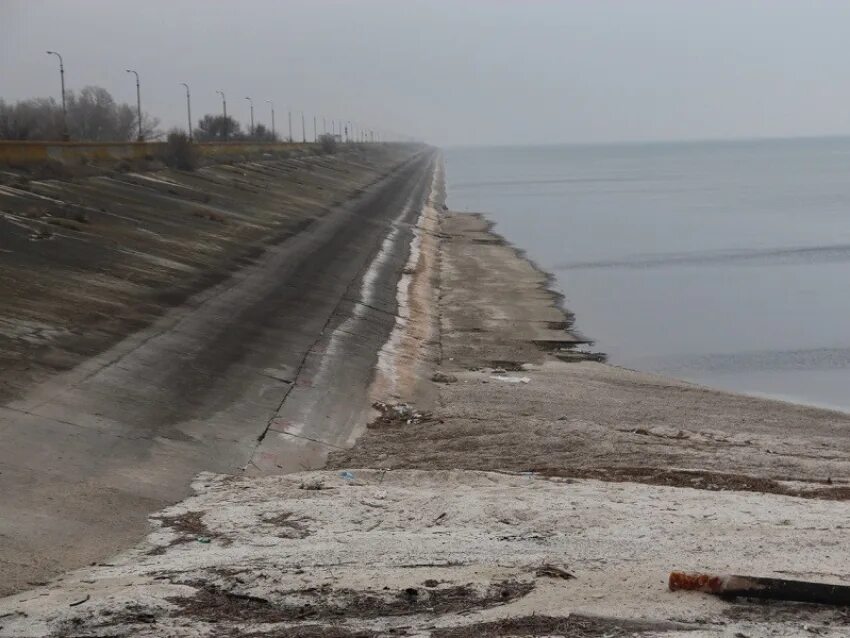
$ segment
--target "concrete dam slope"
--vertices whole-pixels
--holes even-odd
[[[0,173],[0,454],[0,594],[12,592],[68,569],[102,559],[144,535],[149,513],[186,495],[192,477],[200,470],[274,472],[320,467],[328,450],[347,445],[362,421],[377,352],[395,324],[396,286],[408,255],[413,223],[426,198],[434,169],[435,152],[423,146],[366,145],[333,155],[293,157],[208,166],[191,173],[166,170],[148,173],[110,171],[83,179],[31,181]]]

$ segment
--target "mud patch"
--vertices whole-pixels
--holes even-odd
[[[503,581],[482,589],[467,585],[432,588],[411,587],[400,590],[357,591],[349,589],[335,589],[329,586],[279,592],[274,595],[279,601],[227,591],[207,583],[187,583],[199,588],[193,597],[175,597],[167,600],[180,608],[172,616],[186,617],[205,622],[234,622],[275,623],[309,620],[329,621],[354,618],[369,619],[424,614],[434,615],[484,609],[509,603],[525,596],[534,588],[534,584],[511,581]]]
[[[743,491],[775,494],[805,498],[838,501],[850,500],[850,486],[838,486],[808,489],[803,489],[787,485],[771,479],[739,474],[717,473],[699,470],[675,470],[646,467],[600,467],[596,468],[542,467],[531,470],[543,476],[591,479],[614,482],[631,482],[674,487],[685,487],[713,491]]]
[[[387,632],[361,631],[349,630],[343,627],[331,625],[303,625],[272,630],[259,633],[244,633],[240,631],[237,635],[243,638],[377,638],[388,635]],[[217,634],[223,638],[224,634]]]
[[[310,536],[311,532],[305,522],[308,519],[297,519],[292,512],[285,512],[269,518],[264,518],[263,522],[283,529],[277,536],[284,538],[297,539],[302,539]]]
[[[492,638],[542,636],[557,636],[567,638],[615,638],[638,635],[651,632],[655,634],[682,628],[668,623],[656,623],[600,618],[572,615],[565,617],[557,617],[541,615],[532,615],[489,622],[484,622],[458,627],[439,629],[432,633],[432,638]]]
[[[231,540],[209,529],[203,521],[203,512],[191,511],[175,516],[161,516],[152,519],[159,521],[163,528],[168,527],[179,535],[166,544],[157,546],[149,551],[147,555],[163,555],[168,547],[193,542],[209,542],[213,539],[220,539],[229,546]]]
[[[752,601],[732,605],[722,613],[728,619],[738,622],[798,623],[802,622],[815,623],[826,625],[850,626],[850,607],[832,607],[824,605],[775,601]],[[816,634],[814,630],[810,633]]]

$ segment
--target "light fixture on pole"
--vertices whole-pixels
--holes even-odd
[[[61,91],[63,115],[63,127],[62,138],[65,142],[69,140],[69,135],[67,123],[66,94],[65,96],[64,65],[62,56],[58,52],[52,51],[47,51],[47,55],[55,55],[59,60]]]
[[[191,114],[191,110],[190,91],[188,83],[179,83],[186,88],[187,111],[188,129],[188,138],[191,143],[193,140],[192,121]]]
[[[276,135],[275,122],[275,115],[274,104],[272,100],[265,100],[269,105],[270,103],[271,111],[272,137],[274,141],[277,141]]]
[[[137,99],[137,108],[138,130],[138,141],[140,142],[144,141],[144,138],[142,130],[142,116],[140,96],[140,81],[138,72],[130,69],[126,69],[126,73],[133,73],[136,79]]]
[[[223,111],[223,121],[222,128],[224,141],[227,141],[228,135],[228,119],[226,105],[226,98],[225,93],[221,90],[216,90],[217,94],[221,95],[222,99]]]
[[[250,134],[252,138],[254,134],[254,114],[253,101],[251,97],[245,97],[245,99],[249,101],[250,105]]]

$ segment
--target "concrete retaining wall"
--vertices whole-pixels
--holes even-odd
[[[56,161],[66,164],[78,164],[89,161],[104,162],[128,160],[158,159],[163,157],[167,146],[165,142],[51,142],[29,141],[0,141],[0,165],[15,166],[24,166],[37,164],[49,161]],[[315,145],[310,144],[231,142],[225,143],[200,143],[196,145],[201,157],[222,159],[234,156],[241,156],[308,148]]]

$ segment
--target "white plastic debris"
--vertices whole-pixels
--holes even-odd
[[[528,377],[506,376],[502,375],[497,376],[492,374],[491,379],[497,380],[510,383],[526,383],[526,384],[530,382],[530,378]]]

